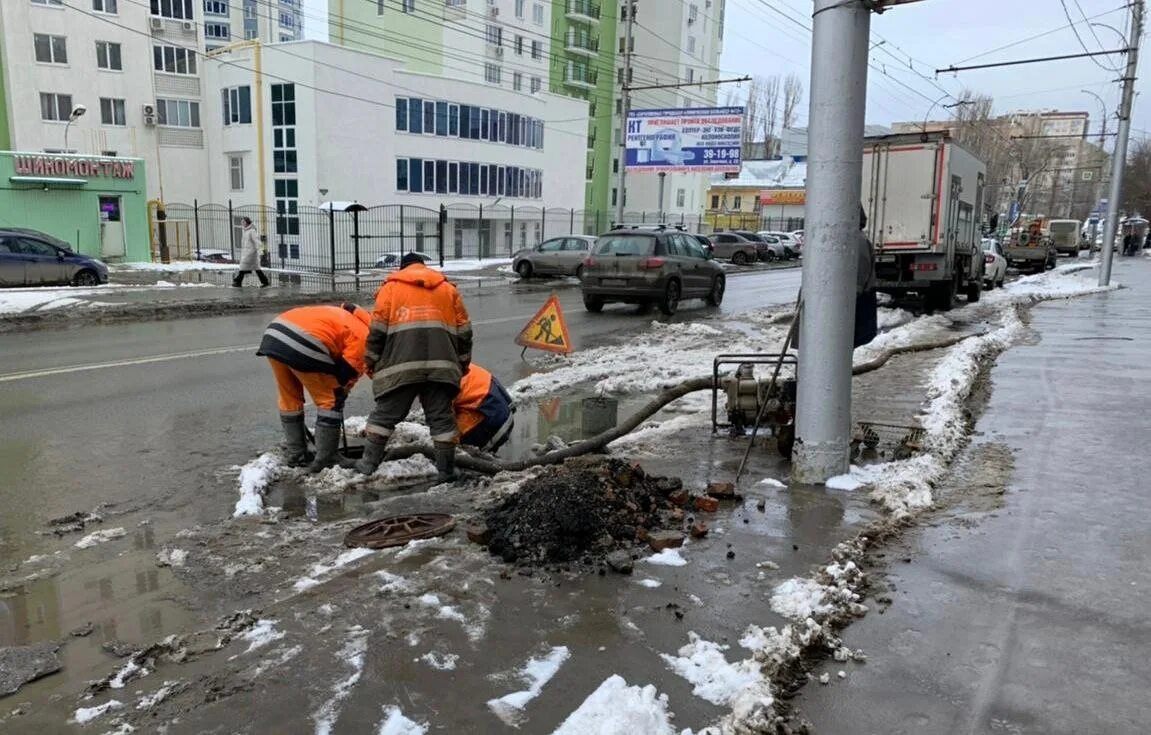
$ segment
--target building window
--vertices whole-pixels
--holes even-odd
[[[695,74],[693,68],[688,68],[687,73],[687,82],[691,83],[695,81]]]
[[[544,21],[544,6],[538,2],[533,5],[533,22],[537,25],[543,25]]]
[[[121,44],[117,43],[102,41],[96,41],[97,65],[99,69],[122,71],[122,63]]]
[[[681,188],[677,190],[676,201],[676,206],[681,208],[685,206],[685,198],[686,194],[685,189]]]
[[[739,195],[735,195],[733,198],[733,208],[736,212],[741,210],[742,197]]]
[[[402,0],[402,12],[410,14],[415,12],[415,0]]]
[[[694,54],[696,51],[696,40],[695,36],[689,36],[687,44],[687,52],[690,54]]]
[[[229,14],[229,5],[227,0],[204,0],[204,13],[213,15],[228,16]]]
[[[521,19],[524,18],[526,0],[515,0],[515,13],[516,17]]]
[[[100,98],[100,103],[101,125],[126,126],[125,99],[107,98]]]
[[[36,4],[48,6],[63,6],[63,0],[31,0],[32,4]]]
[[[690,24],[694,24],[698,19],[698,14],[699,10],[697,5],[693,4],[689,6],[689,13],[687,22]]]
[[[423,103],[423,117],[422,126],[424,134],[431,135],[435,135],[436,113],[436,106],[434,101],[426,100]]]
[[[534,94],[540,92],[542,88],[542,81],[540,77],[533,76],[530,81],[530,92]]]
[[[711,209],[715,210],[719,209],[720,203],[720,199],[719,195],[711,195]]]
[[[396,114],[396,130],[400,132],[408,132],[408,106],[406,98],[396,98],[395,110]]]
[[[251,124],[252,118],[250,86],[245,85],[221,90],[223,121],[224,126],[236,124]]]
[[[66,37],[62,36],[42,34],[34,34],[34,42],[35,58],[37,62],[63,64],[67,63]]]
[[[117,0],[92,0],[92,9],[97,12],[112,14],[117,14],[118,10],[117,4]]]
[[[522,91],[522,72],[513,72],[513,91]]]
[[[489,63],[485,63],[485,81],[494,84],[499,84],[501,79],[501,68],[495,64]]]
[[[231,155],[229,159],[230,191],[242,191],[244,188],[244,161],[243,156],[237,155]]]
[[[161,72],[177,74],[195,75],[197,71],[196,51],[187,48],[161,45],[154,45],[153,49],[154,55],[154,70]]]
[[[531,43],[531,58],[534,60],[538,60],[542,58],[542,42],[534,39]]]
[[[162,17],[183,20],[194,20],[193,0],[151,0],[150,4],[151,8],[151,14]]]
[[[200,103],[193,101],[161,98],[156,100],[157,123],[164,126],[200,128]]]
[[[40,93],[41,119],[47,121],[68,121],[73,108],[72,103],[72,98],[71,94],[47,93]]]
[[[487,24],[485,27],[485,37],[488,44],[495,46],[502,46],[502,27],[494,24]]]
[[[408,178],[409,164],[408,159],[404,158],[397,159],[396,176],[396,185],[397,191],[408,191],[409,187]]]
[[[206,22],[204,25],[204,32],[205,38],[226,39],[230,38],[230,25],[223,23],[218,23]]]
[[[296,173],[298,169],[298,153],[296,143],[296,131],[295,84],[274,84],[271,88],[273,134],[273,169],[275,173]]]
[[[522,56],[524,51],[524,37],[520,35],[516,35],[515,40],[515,52],[517,56]]]
[[[300,232],[298,206],[298,181],[293,179],[276,178],[274,182],[275,203],[277,212],[276,221],[276,234],[298,236]],[[288,255],[293,258],[299,258],[299,247],[297,243],[292,246],[291,254],[280,252],[281,257]]]

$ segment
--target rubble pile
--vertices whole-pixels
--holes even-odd
[[[550,468],[524,484],[518,493],[507,498],[484,514],[483,525],[469,531],[469,538],[487,546],[490,552],[507,562],[524,565],[558,563],[596,564],[615,552],[673,534],[682,542],[683,534],[677,531],[690,521],[673,496],[684,493],[680,479],[647,475],[639,465],[612,458],[589,458]]]

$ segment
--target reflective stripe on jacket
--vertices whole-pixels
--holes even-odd
[[[424,382],[436,382],[459,386],[463,367],[471,361],[472,330],[468,313],[456,288],[440,273],[420,264],[412,264],[390,275],[378,292],[365,354],[365,363],[373,374],[373,391],[377,397],[403,385]]]
[[[333,375],[343,384],[354,382],[364,371],[363,355],[369,331],[370,316],[366,310],[354,306],[354,313],[340,306],[319,305],[294,308],[281,314],[266,329],[257,354],[274,359],[300,371]]]

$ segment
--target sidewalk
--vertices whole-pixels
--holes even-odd
[[[949,483],[939,494],[945,506],[934,521],[887,553],[890,607],[847,628],[843,642],[869,654],[867,666],[850,668],[846,679],[836,677],[844,665],[830,660],[813,673],[830,673],[830,686],[809,685],[795,702],[819,733],[1108,733],[1147,733],[1147,693],[1151,687],[1151,628],[1147,614],[1151,576],[1151,550],[1147,534],[1149,492],[1141,452],[1151,406],[1147,345],[1151,342],[1151,264],[1141,258],[1117,260],[1116,278],[1127,287],[1116,292],[1036,306],[1031,325],[1041,339],[1006,352],[991,373],[992,396],[969,447],[958,460]]]

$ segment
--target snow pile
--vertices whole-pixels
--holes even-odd
[[[264,493],[271,482],[286,468],[278,454],[268,452],[249,462],[239,469],[238,489],[239,497],[232,516],[235,518],[262,514],[264,509]]]
[[[340,554],[331,562],[326,564],[320,563],[314,565],[309,575],[298,579],[293,586],[294,592],[299,593],[315,587],[335,575],[336,572],[357,560],[374,553],[374,550],[365,548],[354,548]]]
[[[767,487],[782,488],[787,488],[788,486],[784,483],[774,478],[765,478],[760,480],[759,484]]]
[[[239,637],[248,642],[249,646],[243,653],[247,654],[259,649],[284,638],[286,634],[275,629],[276,620],[260,619],[250,628]]]
[[[859,468],[852,465],[850,473],[833,477],[827,480],[824,484],[829,489],[845,491],[853,491],[865,486],[866,482],[861,479],[858,475]]]
[[[335,683],[332,689],[332,695],[312,716],[316,724],[315,735],[330,735],[343,703],[362,676],[365,663],[368,638],[368,631],[357,626],[349,629],[349,636],[336,656],[351,670],[347,677]]]
[[[382,569],[374,574],[383,582],[378,590],[381,593],[402,593],[411,591],[411,585],[405,578]]]
[[[127,534],[125,528],[112,528],[94,532],[83,537],[74,543],[74,547],[78,549],[86,549],[103,543],[107,541],[123,537]]]
[[[552,735],[640,735],[674,735],[667,706],[667,696],[658,694],[654,686],[630,686],[620,675],[611,675],[570,715],[562,722]]]
[[[188,551],[181,549],[163,548],[156,556],[158,566],[181,567],[185,566],[188,554]]]
[[[655,565],[664,566],[684,566],[688,563],[681,554],[680,549],[676,548],[665,548],[665,549],[651,556],[642,559],[639,561]]]
[[[662,582],[658,580],[650,578],[636,579],[636,583],[644,587],[653,589],[662,586]]]
[[[100,717],[113,710],[123,708],[123,703],[114,699],[102,704],[94,707],[86,708],[78,708],[75,712],[71,722],[82,725],[86,724]]]
[[[812,579],[802,578],[791,578],[780,584],[775,590],[771,598],[771,609],[784,617],[800,620],[829,612],[833,607],[823,601],[828,588]]]
[[[204,270],[224,270],[233,271],[238,267],[234,264],[226,264],[203,261],[174,261],[167,264],[148,262],[132,262],[112,264],[108,267],[113,271],[138,272],[182,272]]]
[[[424,735],[429,731],[428,723],[418,723],[404,716],[399,707],[389,705],[383,708],[384,718],[378,725],[377,735]]]
[[[122,689],[128,682],[148,675],[151,672],[133,660],[129,660],[125,665],[115,673],[108,683],[109,688],[114,689]]]
[[[0,315],[7,315],[18,314],[32,311],[40,312],[87,304],[87,302],[73,296],[64,296],[57,293],[36,291],[10,292],[0,293]]]
[[[729,648],[700,638],[695,632],[689,632],[689,643],[678,650],[678,656],[660,655],[673,671],[693,685],[693,694],[714,704],[726,705],[741,697],[746,697],[753,690],[758,691],[760,708],[770,708],[773,702],[769,684],[763,677],[759,664],[753,659],[746,659],[733,664],[728,663],[723,652]]]
[[[487,702],[490,709],[508,725],[516,726],[522,717],[522,712],[528,703],[539,695],[543,688],[555,675],[563,664],[570,656],[570,650],[565,646],[555,646],[543,657],[531,659],[518,673],[519,677],[528,685],[528,689],[511,693]]]
[[[177,689],[178,682],[174,681],[165,681],[162,687],[154,692],[141,698],[136,705],[136,709],[140,711],[150,709],[161,703],[172,693]]]
[[[416,661],[422,661],[434,669],[444,671],[456,670],[459,657],[458,654],[448,653],[441,656],[434,652],[428,652],[419,657]]]

